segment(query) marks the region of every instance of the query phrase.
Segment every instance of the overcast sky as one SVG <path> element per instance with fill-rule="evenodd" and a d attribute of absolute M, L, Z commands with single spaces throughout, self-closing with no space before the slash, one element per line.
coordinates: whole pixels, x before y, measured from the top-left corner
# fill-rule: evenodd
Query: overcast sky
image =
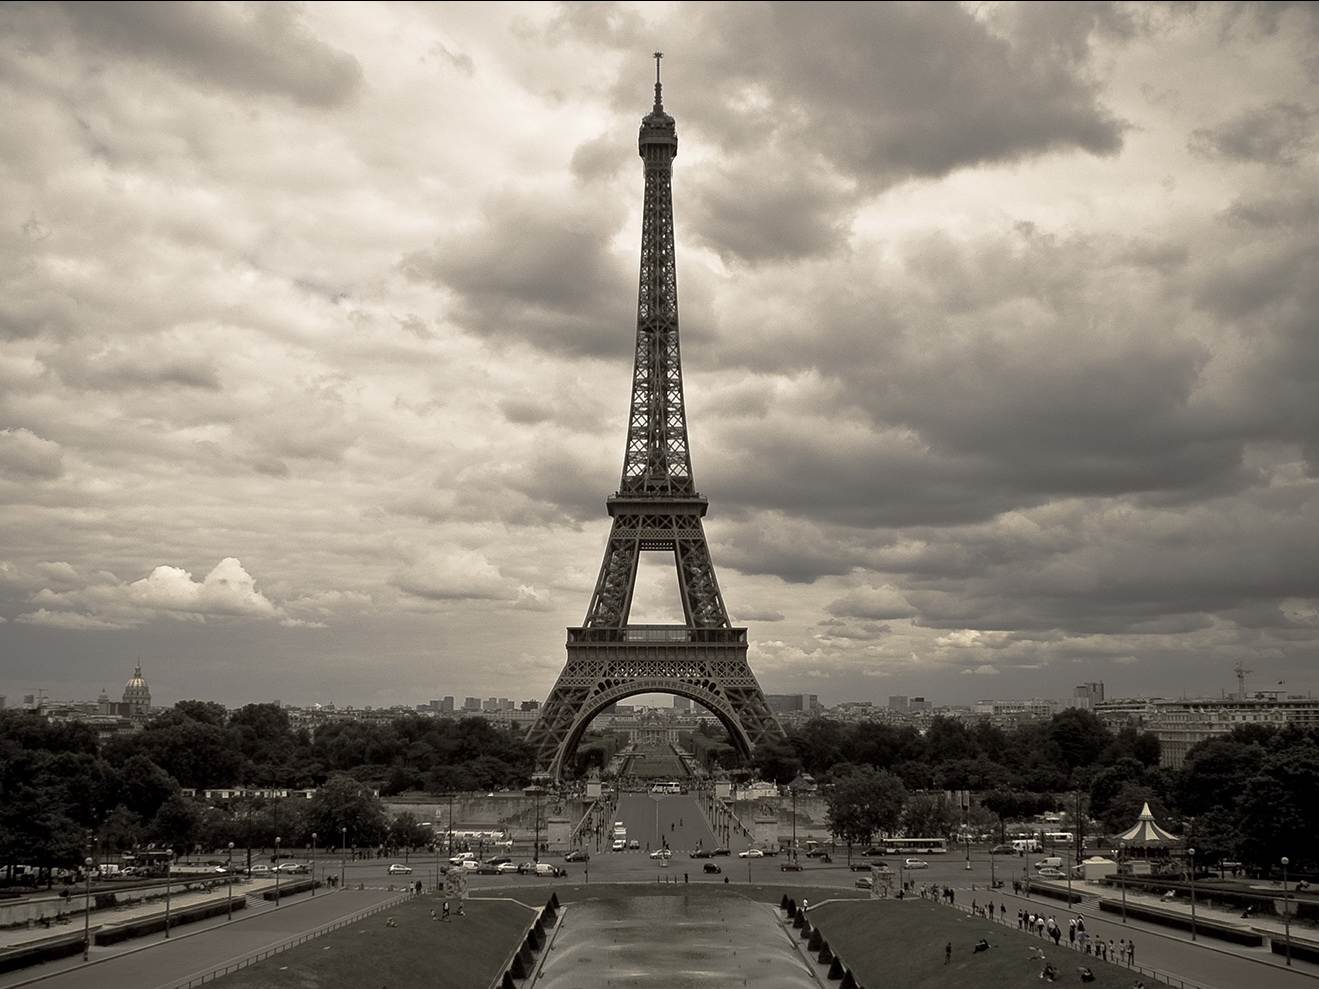
<path fill-rule="evenodd" d="M 750 628 L 751 662 L 767 692 L 817 692 L 825 702 L 923 693 L 938 702 L 1069 693 L 1078 681 L 1105 680 L 1110 695 L 1219 693 L 1242 659 L 1255 686 L 1319 687 L 1319 12 L 1301 5 L 712 5 L 94 4 L 0 6 L 0 693 L 82 698 L 119 691 L 139 656 L 156 698 L 379 704 L 470 694 L 544 698 L 564 662 L 564 627 L 582 621 L 610 524 L 603 503 L 620 478 L 634 334 L 642 178 L 635 134 L 652 98 L 652 50 L 664 49 L 665 103 L 680 131 L 674 178 L 683 351 L 695 480 L 712 503 L 706 529 L 730 614 Z M 647 559 L 634 620 L 663 620 L 677 593 L 670 563 Z"/>

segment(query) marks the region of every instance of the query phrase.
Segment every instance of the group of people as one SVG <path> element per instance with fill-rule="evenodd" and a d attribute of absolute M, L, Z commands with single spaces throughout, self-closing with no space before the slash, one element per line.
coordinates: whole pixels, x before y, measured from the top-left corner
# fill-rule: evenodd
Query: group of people
<path fill-rule="evenodd" d="M 1070 948 L 1095 956 L 1102 960 L 1117 964 L 1134 965 L 1135 940 L 1123 937 L 1116 943 L 1110 938 L 1091 937 L 1085 926 L 1084 918 L 1079 915 L 1068 920 L 1067 938 Z M 1056 946 L 1061 944 L 1062 929 L 1054 917 L 1018 909 L 1017 914 L 1018 929 L 1053 941 Z M 992 904 L 988 909 L 992 918 Z"/>

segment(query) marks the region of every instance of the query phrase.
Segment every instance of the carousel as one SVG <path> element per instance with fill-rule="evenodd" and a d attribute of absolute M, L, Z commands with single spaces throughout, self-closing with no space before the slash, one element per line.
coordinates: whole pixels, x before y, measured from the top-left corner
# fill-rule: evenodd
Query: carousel
<path fill-rule="evenodd" d="M 1148 802 L 1145 802 L 1135 825 L 1127 831 L 1117 836 L 1119 871 L 1128 875 L 1163 875 L 1181 871 L 1182 865 L 1174 854 L 1181 846 L 1182 840 L 1161 827 L 1155 819 Z"/>

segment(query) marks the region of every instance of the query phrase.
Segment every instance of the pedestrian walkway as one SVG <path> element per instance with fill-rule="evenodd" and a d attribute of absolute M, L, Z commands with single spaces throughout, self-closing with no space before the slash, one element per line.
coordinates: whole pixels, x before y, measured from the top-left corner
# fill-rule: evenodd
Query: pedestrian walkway
<path fill-rule="evenodd" d="M 59 934 L 82 930 L 84 925 L 83 897 L 70 897 L 70 906 L 77 913 L 71 913 L 65 922 L 53 922 L 49 928 L 44 923 L 0 930 L 0 949 L 17 947 Z M 95 894 L 89 924 L 92 930 L 102 926 L 117 924 L 158 916 L 163 917 L 165 910 L 165 898 L 163 892 L 159 898 L 99 909 L 95 905 Z M 173 893 L 170 898 L 171 913 L 205 903 L 225 902 L 228 898 L 226 890 L 211 890 Z M 233 900 L 274 888 L 274 880 L 255 880 L 233 884 Z"/>

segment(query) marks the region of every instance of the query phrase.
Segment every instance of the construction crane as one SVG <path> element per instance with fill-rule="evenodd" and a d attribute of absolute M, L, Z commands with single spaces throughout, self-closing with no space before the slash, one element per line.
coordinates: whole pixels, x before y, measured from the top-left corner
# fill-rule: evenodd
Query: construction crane
<path fill-rule="evenodd" d="M 1241 661 L 1238 661 L 1233 668 L 1234 673 L 1238 682 L 1238 699 L 1243 701 L 1247 698 L 1246 689 L 1246 676 L 1254 671 L 1246 669 Z"/>

